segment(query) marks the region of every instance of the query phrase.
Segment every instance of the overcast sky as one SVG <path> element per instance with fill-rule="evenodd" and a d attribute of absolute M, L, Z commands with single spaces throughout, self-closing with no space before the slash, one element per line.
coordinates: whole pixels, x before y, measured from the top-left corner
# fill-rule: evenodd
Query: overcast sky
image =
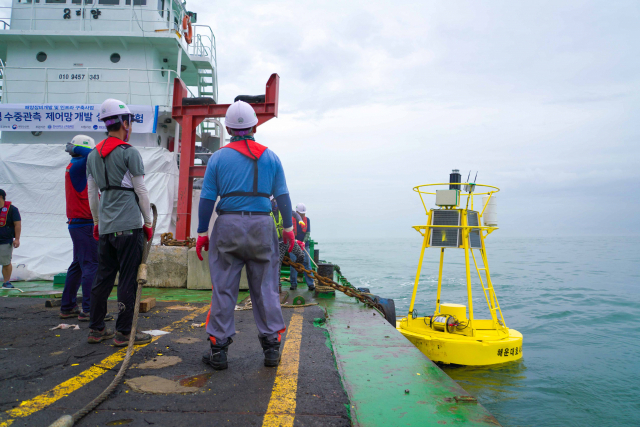
<path fill-rule="evenodd" d="M 425 223 L 424 210 L 412 186 L 447 181 L 452 168 L 460 169 L 465 179 L 469 170 L 479 171 L 478 182 L 499 186 L 499 224 L 504 235 L 638 235 L 640 159 L 638 115 L 640 72 L 640 3 L 636 1 L 599 2 L 579 1 L 467 1 L 293 1 L 217 2 L 189 0 L 187 7 L 198 12 L 198 22 L 212 26 L 217 40 L 220 102 L 230 102 L 238 94 L 260 94 L 271 72 L 280 74 L 280 116 L 260 127 L 256 139 L 273 149 L 282 159 L 293 203 L 305 202 L 317 239 L 338 237 L 413 236 L 410 226 Z"/>
<path fill-rule="evenodd" d="M 640 70 L 640 1 L 414 1 L 231 1 L 189 0 L 186 7 L 198 13 L 198 24 L 210 24 L 216 36 L 220 102 L 229 103 L 237 94 L 261 94 L 271 72 L 280 74 L 280 115 L 259 128 L 257 140 L 273 149 L 282 159 L 293 203 L 304 202 L 313 221 L 313 236 L 319 240 L 337 237 L 414 236 L 411 226 L 425 223 L 424 210 L 412 186 L 447 181 L 452 168 L 460 169 L 464 177 L 479 170 L 478 182 L 499 186 L 499 231 L 505 235 L 637 235 L 640 216 L 638 117 Z"/>

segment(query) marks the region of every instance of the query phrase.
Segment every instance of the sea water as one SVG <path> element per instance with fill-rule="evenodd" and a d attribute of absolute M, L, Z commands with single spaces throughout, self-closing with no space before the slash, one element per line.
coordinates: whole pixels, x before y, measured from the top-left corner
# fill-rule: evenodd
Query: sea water
<path fill-rule="evenodd" d="M 497 231 L 485 240 L 493 284 L 507 325 L 524 335 L 522 360 L 488 367 L 454 367 L 442 365 L 443 370 L 474 396 L 505 426 L 640 426 L 640 250 L 635 237 L 585 237 L 515 238 L 501 237 Z M 320 249 L 320 258 L 340 265 L 343 274 L 357 287 L 369 287 L 373 293 L 395 300 L 398 318 L 407 316 L 422 240 L 416 232 L 415 238 L 378 240 L 322 241 L 316 248 Z M 445 250 L 442 301 L 467 305 L 463 250 Z M 440 249 L 426 249 L 415 306 L 421 317 L 434 312 Z M 474 313 L 475 318 L 491 318 L 476 271 L 472 270 Z"/>

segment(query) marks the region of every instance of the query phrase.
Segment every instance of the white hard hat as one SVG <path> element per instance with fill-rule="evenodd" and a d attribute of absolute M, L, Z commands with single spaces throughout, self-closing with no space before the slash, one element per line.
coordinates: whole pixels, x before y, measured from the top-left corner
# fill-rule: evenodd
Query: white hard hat
<path fill-rule="evenodd" d="M 232 129 L 245 129 L 250 128 L 258 124 L 258 118 L 252 106 L 244 101 L 237 101 L 230 105 L 226 113 L 225 120 L 225 126 L 226 126 Z"/>
<path fill-rule="evenodd" d="M 82 147 L 94 149 L 96 145 L 94 139 L 88 136 L 84 135 L 77 135 L 71 140 L 71 144 Z"/>
<path fill-rule="evenodd" d="M 104 121 L 108 118 L 122 115 L 126 114 L 131 115 L 131 112 L 128 107 L 124 102 L 111 98 L 104 101 L 101 106 L 100 111 L 100 120 Z"/>
<path fill-rule="evenodd" d="M 305 214 L 306 212 L 306 207 L 304 203 L 298 203 L 296 206 L 296 211 L 300 213 Z"/>

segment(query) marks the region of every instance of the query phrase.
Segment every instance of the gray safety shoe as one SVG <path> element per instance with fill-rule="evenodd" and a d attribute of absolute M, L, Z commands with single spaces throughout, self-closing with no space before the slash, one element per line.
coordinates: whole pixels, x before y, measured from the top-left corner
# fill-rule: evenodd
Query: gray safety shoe
<path fill-rule="evenodd" d="M 118 347 L 122 347 L 127 346 L 129 342 L 130 334 L 122 334 L 121 332 L 117 332 L 114 339 L 114 346 Z M 143 333 L 136 333 L 135 338 L 134 345 L 138 345 L 150 343 L 152 339 L 151 335 Z"/>
<path fill-rule="evenodd" d="M 90 333 L 88 337 L 88 343 L 99 343 L 106 340 L 113 338 L 115 334 L 111 329 L 105 327 L 102 331 L 96 330 L 90 330 Z"/>
<path fill-rule="evenodd" d="M 78 317 L 82 313 L 79 307 L 77 306 L 71 310 L 65 311 L 66 310 L 61 310 L 59 316 L 60 318 L 64 319 Z"/>
<path fill-rule="evenodd" d="M 77 316 L 79 321 L 89 321 L 90 319 L 90 313 L 86 312 L 79 312 Z M 114 319 L 113 315 L 107 313 L 104 318 L 103 320 L 106 321 L 110 321 L 114 320 Z"/>

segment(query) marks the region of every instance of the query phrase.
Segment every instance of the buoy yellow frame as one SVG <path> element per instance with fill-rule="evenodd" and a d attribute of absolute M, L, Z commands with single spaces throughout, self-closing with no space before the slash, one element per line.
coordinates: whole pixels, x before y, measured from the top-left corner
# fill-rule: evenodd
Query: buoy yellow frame
<path fill-rule="evenodd" d="M 413 190 L 419 193 L 424 208 L 428 217 L 426 225 L 412 227 L 423 236 L 423 241 L 409 309 L 409 315 L 398 322 L 398 329 L 430 358 L 435 361 L 471 365 L 487 365 L 519 359 L 522 355 L 522 335 L 518 332 L 507 328 L 492 282 L 485 246 L 484 238 L 499 228 L 490 226 L 469 226 L 466 214 L 474 209 L 473 196 L 489 195 L 478 215 L 480 221 L 492 196 L 500 190 L 496 187 L 482 184 L 470 184 L 488 190 L 480 192 L 462 193 L 467 199 L 465 208 L 446 207 L 447 210 L 459 210 L 461 214 L 461 225 L 432 225 L 433 209 L 427 209 L 423 195 L 435 195 L 435 192 L 426 191 L 425 187 L 444 186 L 453 185 L 449 182 L 416 186 Z M 436 331 L 427 326 L 425 317 L 417 317 L 414 308 L 424 256 L 425 249 L 430 247 L 430 231 L 435 228 L 454 228 L 462 230 L 462 241 L 459 248 L 464 249 L 468 306 L 468 324 L 464 330 L 451 333 Z M 474 319 L 471 280 L 471 258 L 478 275 L 491 316 L 491 320 Z M 441 314 L 441 295 L 445 248 L 440 248 L 440 256 L 436 302 L 434 316 Z M 469 243 L 469 234 L 471 230 L 479 230 L 481 245 L 480 251 L 482 267 L 478 267 L 477 259 Z M 470 183 L 452 183 L 461 187 Z M 485 271 L 485 281 L 480 272 Z"/>

